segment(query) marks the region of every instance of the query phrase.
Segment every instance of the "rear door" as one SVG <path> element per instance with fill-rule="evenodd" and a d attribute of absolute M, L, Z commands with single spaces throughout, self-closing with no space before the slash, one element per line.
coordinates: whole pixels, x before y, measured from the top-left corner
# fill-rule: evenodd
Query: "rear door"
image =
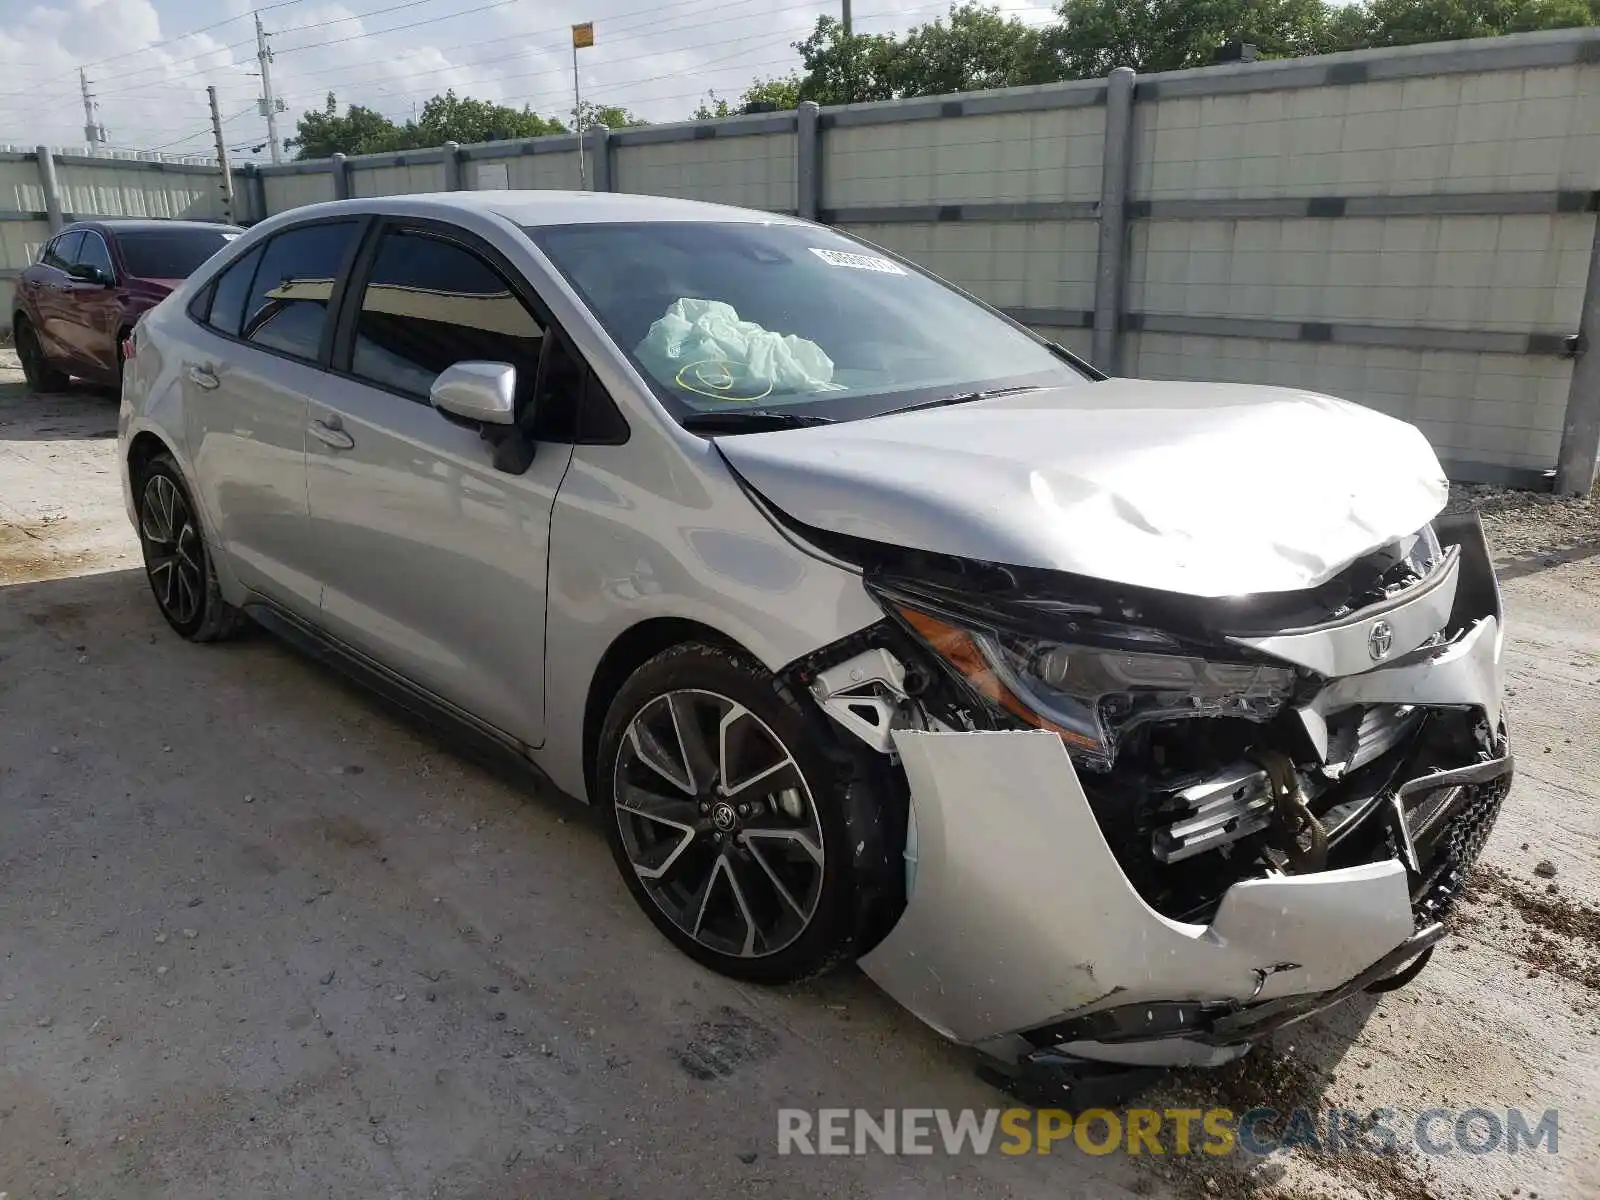
<path fill-rule="evenodd" d="M 186 432 L 198 491 L 232 569 L 242 584 L 306 619 L 314 619 L 320 602 L 321 582 L 309 568 L 305 449 L 311 399 L 329 381 L 323 370 L 332 342 L 331 312 L 336 288 L 358 245 L 365 218 L 316 221 L 284 229 L 234 262 L 213 282 L 188 314 L 201 323 L 182 367 Z"/>
<path fill-rule="evenodd" d="M 60 327 L 60 335 L 77 369 L 92 378 L 109 379 L 116 375 L 116 343 L 121 313 L 111 252 L 102 233 L 92 229 L 84 231 L 73 261 L 73 267 L 79 271 L 87 267 L 99 270 L 101 281 L 88 281 L 69 268 Z"/>
<path fill-rule="evenodd" d="M 45 351 L 58 364 L 64 364 L 71 356 L 68 342 L 63 341 L 64 319 L 68 311 L 68 286 L 71 281 L 68 272 L 83 237 L 82 231 L 70 231 L 59 236 L 48 244 L 33 275 L 30 293 L 34 308 L 36 332 Z"/>
<path fill-rule="evenodd" d="M 552 503 L 572 455 L 570 431 L 559 430 L 561 412 L 574 412 L 584 373 L 571 356 L 545 356 L 546 379 L 538 379 L 550 324 L 520 277 L 491 246 L 453 225 L 389 221 L 365 254 L 350 285 L 330 382 L 310 405 L 307 475 L 316 570 L 324 582 L 321 622 L 326 630 L 427 690 L 528 745 L 542 742 L 546 564 Z M 517 399 L 524 430 L 536 437 L 532 461 L 522 471 L 496 469 L 492 443 L 431 407 L 428 388 L 442 369 L 468 359 L 506 362 L 517 368 Z M 540 426 L 535 395 L 549 397 Z"/>

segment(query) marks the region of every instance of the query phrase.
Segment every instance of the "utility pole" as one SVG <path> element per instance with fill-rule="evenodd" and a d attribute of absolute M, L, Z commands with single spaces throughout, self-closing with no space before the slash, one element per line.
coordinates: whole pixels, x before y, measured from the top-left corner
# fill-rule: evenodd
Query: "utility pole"
<path fill-rule="evenodd" d="M 852 26 L 852 4 L 851 0 L 842 0 L 842 21 L 843 31 L 846 36 L 851 36 L 853 31 Z"/>
<path fill-rule="evenodd" d="M 233 183 L 227 148 L 223 133 L 222 122 L 218 105 L 216 86 L 208 86 L 207 90 L 217 155 L 221 173 L 221 184 L 220 188 L 223 210 L 223 220 L 231 225 L 234 221 L 234 196 Z"/>
<path fill-rule="evenodd" d="M 281 160 L 281 148 L 277 127 L 278 102 L 273 91 L 270 73 L 272 54 L 259 13 L 254 14 L 259 63 L 264 95 L 260 101 L 260 108 L 266 119 L 269 138 L 269 150 L 272 162 L 277 165 Z"/>
<path fill-rule="evenodd" d="M 94 154 L 106 139 L 106 132 L 97 119 L 95 100 L 89 89 L 89 83 L 84 69 L 80 67 L 80 85 L 85 118 L 84 135 L 89 147 L 90 155 Z"/>

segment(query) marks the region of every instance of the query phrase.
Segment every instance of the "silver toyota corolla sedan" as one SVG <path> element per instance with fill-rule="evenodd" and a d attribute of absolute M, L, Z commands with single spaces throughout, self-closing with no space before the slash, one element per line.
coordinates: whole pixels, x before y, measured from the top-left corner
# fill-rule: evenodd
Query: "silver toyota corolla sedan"
<path fill-rule="evenodd" d="M 485 192 L 354 200 L 300 208 L 258 224 L 142 318 L 129 344 L 119 428 L 125 493 L 159 611 L 181 637 L 214 641 L 251 617 L 484 748 L 533 764 L 561 790 L 599 806 L 625 884 L 664 936 L 706 966 L 749 981 L 789 982 L 848 961 L 949 1038 L 978 1047 L 1018 1080 L 1230 1060 L 1267 1032 L 1361 991 L 1400 986 L 1422 966 L 1509 787 L 1512 767 L 1500 714 L 1502 620 L 1497 587 L 1477 519 L 1444 514 L 1446 479 L 1419 431 L 1364 407 L 1293 389 L 1104 378 L 1081 360 L 893 254 L 804 220 L 704 204 L 626 195 Z"/>

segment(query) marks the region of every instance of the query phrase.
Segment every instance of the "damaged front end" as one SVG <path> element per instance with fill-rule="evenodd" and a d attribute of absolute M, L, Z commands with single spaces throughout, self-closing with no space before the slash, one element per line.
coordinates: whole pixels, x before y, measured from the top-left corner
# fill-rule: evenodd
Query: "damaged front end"
<path fill-rule="evenodd" d="M 799 670 L 823 710 L 858 738 L 901 761 L 909 790 L 905 910 L 860 965 L 880 986 L 940 1032 L 1014 1063 L 1216 1064 L 1237 1056 L 1256 1038 L 1363 990 L 1399 986 L 1420 967 L 1494 822 L 1513 772 L 1500 715 L 1502 614 L 1488 551 L 1476 516 L 1447 517 L 1364 557 L 1308 591 L 1205 600 L 1031 570 L 858 544 L 850 549 L 890 618 L 873 636 Z"/>

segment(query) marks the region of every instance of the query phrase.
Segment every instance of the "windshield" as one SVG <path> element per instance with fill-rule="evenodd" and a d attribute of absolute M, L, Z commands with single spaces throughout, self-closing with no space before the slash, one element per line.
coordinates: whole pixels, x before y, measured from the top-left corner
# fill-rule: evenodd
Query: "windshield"
<path fill-rule="evenodd" d="M 211 256 L 239 235 L 235 230 L 188 228 L 184 229 L 125 231 L 116 234 L 126 270 L 130 276 L 151 279 L 181 279 L 190 275 Z"/>
<path fill-rule="evenodd" d="M 871 416 L 949 396 L 1018 386 L 1074 384 L 1086 380 L 1044 343 L 953 290 L 861 242 L 809 225 L 740 223 L 651 222 L 534 227 L 526 230 L 576 290 L 677 419 L 742 409 L 797 409 L 836 421 Z"/>

